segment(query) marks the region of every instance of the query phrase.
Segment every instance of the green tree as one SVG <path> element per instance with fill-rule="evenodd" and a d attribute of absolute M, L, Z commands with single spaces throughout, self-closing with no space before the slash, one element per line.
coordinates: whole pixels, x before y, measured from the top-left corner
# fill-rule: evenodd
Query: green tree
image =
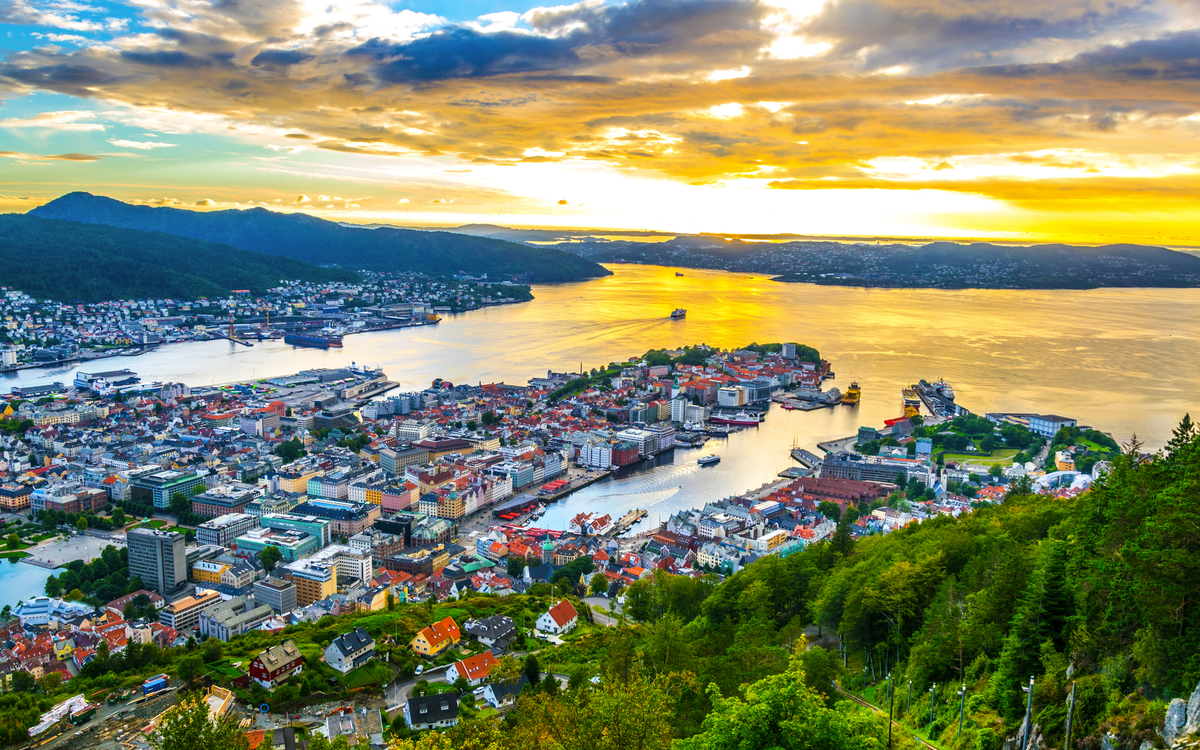
<path fill-rule="evenodd" d="M 282 553 L 275 545 L 267 545 L 259 553 L 258 558 L 264 569 L 268 575 L 272 573 L 283 557 Z"/>
<path fill-rule="evenodd" d="M 21 693 L 32 693 L 36 686 L 36 680 L 32 674 L 23 670 L 17 670 L 13 675 L 12 688 L 14 692 Z"/>
<path fill-rule="evenodd" d="M 19 535 L 15 533 L 12 533 L 7 536 L 6 540 L 8 549 L 13 550 L 19 547 L 21 543 Z"/>
<path fill-rule="evenodd" d="M 181 493 L 176 493 L 171 496 L 169 507 L 169 512 L 178 517 L 182 514 L 189 513 L 191 508 L 191 502 L 185 494 Z"/>
<path fill-rule="evenodd" d="M 121 527 L 125 525 L 126 521 L 124 510 L 118 507 L 119 508 L 114 509 L 111 516 L 115 527 Z"/>
<path fill-rule="evenodd" d="M 590 592 L 594 595 L 602 595 L 606 593 L 609 587 L 609 579 L 602 573 L 596 573 L 591 579 L 589 583 Z"/>
<path fill-rule="evenodd" d="M 151 746 L 157 750 L 245 750 L 248 746 L 246 736 L 233 720 L 223 718 L 214 720 L 210 715 L 208 706 L 200 693 L 186 693 L 181 696 L 178 704 L 167 711 L 149 738 Z"/>
<path fill-rule="evenodd" d="M 743 697 L 724 698 L 714 684 L 708 688 L 713 708 L 703 722 L 702 732 L 692 737 L 676 741 L 676 750 L 743 750 L 747 748 L 771 748 L 781 750 L 817 748 L 836 748 L 840 750 L 876 750 L 885 746 L 887 741 L 886 719 L 869 712 L 828 708 L 819 693 L 807 684 L 801 661 L 794 657 L 785 672 L 764 678 L 746 687 Z"/>
<path fill-rule="evenodd" d="M 214 638 L 210 638 L 204 642 L 203 650 L 203 658 L 206 663 L 211 663 L 221 660 L 223 653 L 223 645 L 221 641 Z"/>
<path fill-rule="evenodd" d="M 524 659 L 523 671 L 530 684 L 535 685 L 539 683 L 541 675 L 541 667 L 535 654 L 530 654 Z"/>
<path fill-rule="evenodd" d="M 841 517 L 841 507 L 836 503 L 831 501 L 825 500 L 818 503 L 818 511 L 827 518 L 834 522 L 835 524 L 839 522 Z"/>

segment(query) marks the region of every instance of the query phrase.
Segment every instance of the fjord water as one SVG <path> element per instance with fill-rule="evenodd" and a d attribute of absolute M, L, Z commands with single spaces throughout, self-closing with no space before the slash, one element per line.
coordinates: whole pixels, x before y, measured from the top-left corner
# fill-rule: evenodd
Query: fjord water
<path fill-rule="evenodd" d="M 657 467 L 585 489 L 549 510 L 542 523 L 560 529 L 580 509 L 619 513 L 632 506 L 650 509 L 652 518 L 757 487 L 791 463 L 787 451 L 793 441 L 812 450 L 821 440 L 852 435 L 860 425 L 877 425 L 900 413 L 900 387 L 918 380 L 943 377 L 954 386 L 959 403 L 972 410 L 1067 414 L 1125 441 L 1135 432 L 1151 449 L 1162 445 L 1185 412 L 1200 414 L 1200 394 L 1193 379 L 1200 368 L 1200 289 L 1117 289 L 1074 291 L 967 290 L 882 290 L 780 283 L 748 274 L 616 264 L 613 276 L 584 282 L 534 287 L 534 301 L 448 316 L 437 326 L 347 336 L 342 350 L 314 350 L 266 341 L 247 348 L 220 341 L 167 346 L 143 356 L 102 360 L 83 369 L 133 368 L 145 381 L 172 380 L 198 385 L 292 373 L 304 368 L 378 364 L 404 390 L 424 388 L 437 376 L 456 382 L 524 382 L 548 370 L 591 368 L 657 348 L 702 343 L 728 348 L 753 342 L 795 341 L 814 346 L 833 363 L 836 379 L 825 384 L 845 390 L 854 379 L 863 387 L 862 405 L 803 413 L 772 409 L 765 425 L 695 450 L 678 450 Z M 0 382 L 0 386 L 69 379 L 76 368 L 54 371 L 30 370 Z M 721 464 L 700 470 L 694 458 L 709 451 L 723 455 Z M 688 310 L 685 320 L 673 321 L 668 315 L 677 306 Z"/>

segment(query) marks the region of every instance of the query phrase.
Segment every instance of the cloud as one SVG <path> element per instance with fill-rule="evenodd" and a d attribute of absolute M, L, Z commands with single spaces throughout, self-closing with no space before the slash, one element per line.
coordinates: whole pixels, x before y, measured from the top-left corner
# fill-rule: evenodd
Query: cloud
<path fill-rule="evenodd" d="M 218 205 L 218 203 L 211 199 L 201 199 L 194 203 L 195 206 L 204 207 L 209 207 Z"/>
<path fill-rule="evenodd" d="M 309 203 L 311 199 L 307 195 L 301 194 L 296 197 L 296 198 L 292 203 L 299 204 Z"/>
<path fill-rule="evenodd" d="M 9 151 L 0 151 L 0 157 L 19 159 L 38 160 L 49 160 L 75 162 L 91 162 L 101 160 L 104 156 L 78 153 L 69 153 L 50 155 L 39 155 Z"/>
<path fill-rule="evenodd" d="M 154 141 L 133 141 L 121 139 L 109 139 L 110 144 L 123 148 L 129 148 L 139 150 L 150 150 L 175 147 L 178 144 Z"/>
<path fill-rule="evenodd" d="M 105 131 L 105 126 L 100 123 L 79 121 L 96 117 L 94 112 L 68 110 L 39 113 L 29 118 L 11 118 L 0 120 L 0 128 L 46 128 L 58 130 L 79 132 L 88 131 Z"/>

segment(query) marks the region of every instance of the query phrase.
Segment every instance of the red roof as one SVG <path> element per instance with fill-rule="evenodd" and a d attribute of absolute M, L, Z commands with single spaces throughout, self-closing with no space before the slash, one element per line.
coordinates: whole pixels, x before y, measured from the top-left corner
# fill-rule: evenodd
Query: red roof
<path fill-rule="evenodd" d="M 577 612 L 570 602 L 566 600 L 563 600 L 549 610 L 550 616 L 560 628 L 578 616 Z"/>

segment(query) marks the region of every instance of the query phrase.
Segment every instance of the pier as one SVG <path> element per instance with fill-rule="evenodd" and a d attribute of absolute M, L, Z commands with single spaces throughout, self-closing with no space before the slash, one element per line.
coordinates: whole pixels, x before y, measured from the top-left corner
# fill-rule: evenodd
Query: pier
<path fill-rule="evenodd" d="M 641 520 L 648 516 L 648 511 L 643 509 L 633 509 L 625 514 L 617 521 L 614 524 L 608 535 L 616 536 L 628 529 Z"/>

